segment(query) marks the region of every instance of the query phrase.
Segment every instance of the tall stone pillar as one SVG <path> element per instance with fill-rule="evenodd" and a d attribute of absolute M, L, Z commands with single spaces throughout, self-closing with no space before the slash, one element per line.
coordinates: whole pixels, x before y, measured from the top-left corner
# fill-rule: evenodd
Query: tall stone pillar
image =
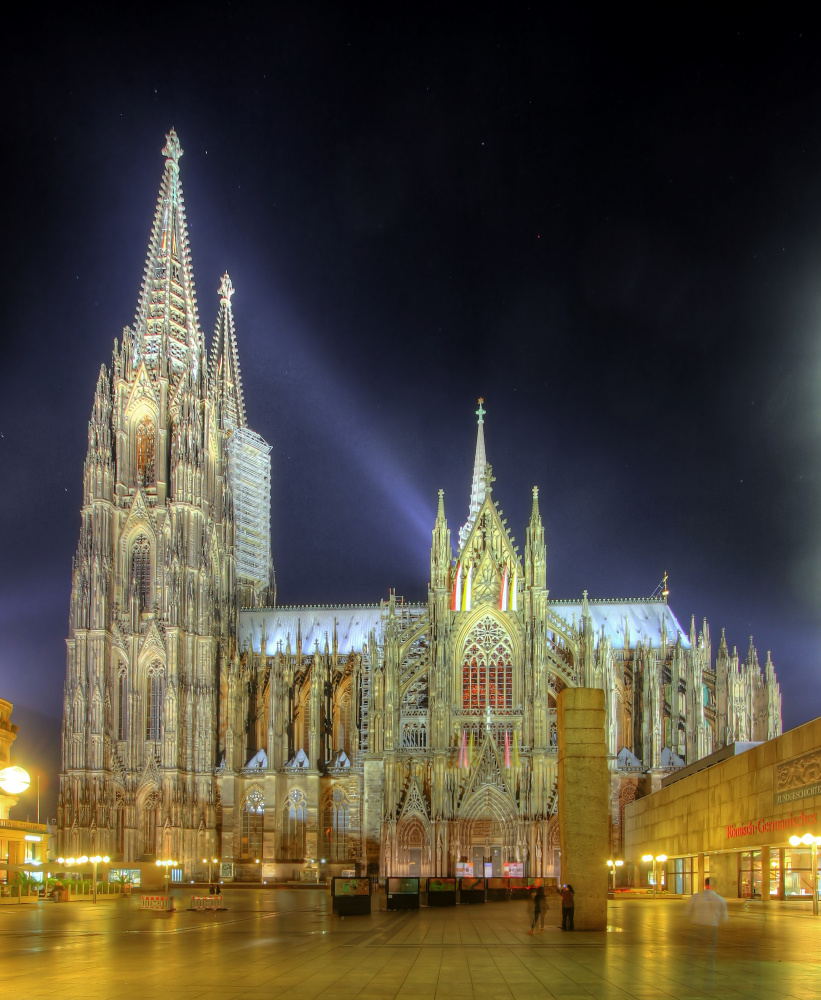
<path fill-rule="evenodd" d="M 558 695 L 558 774 L 559 820 L 562 857 L 562 881 L 573 886 L 575 893 L 575 928 L 582 930 L 605 930 L 607 919 L 607 889 L 609 846 L 608 812 L 609 780 L 606 758 L 605 723 L 605 699 L 603 690 L 598 688 L 567 688 Z"/>
<path fill-rule="evenodd" d="M 782 848 L 778 851 L 779 857 L 779 871 L 778 894 L 778 899 L 782 900 L 786 899 L 786 850 Z"/>
<path fill-rule="evenodd" d="M 696 884 L 692 889 L 693 893 L 701 893 L 704 889 L 705 867 L 705 856 L 703 852 L 698 854 L 697 859 L 697 880 Z"/>

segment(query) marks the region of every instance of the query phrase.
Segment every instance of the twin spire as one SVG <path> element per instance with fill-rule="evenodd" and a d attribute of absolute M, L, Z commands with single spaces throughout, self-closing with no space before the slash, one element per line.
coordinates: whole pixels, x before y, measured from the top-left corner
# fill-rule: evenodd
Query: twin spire
<path fill-rule="evenodd" d="M 151 235 L 134 330 L 134 357 L 136 362 L 144 361 L 150 371 L 166 370 L 172 381 L 177 382 L 187 370 L 196 378 L 204 359 L 204 340 L 199 324 L 188 234 L 182 190 L 179 177 L 179 160 L 183 153 L 176 133 L 172 128 L 162 152 L 166 159 Z"/>
<path fill-rule="evenodd" d="M 227 271 L 223 277 L 219 288 L 220 302 L 209 364 L 209 375 L 211 383 L 217 389 L 223 405 L 222 417 L 224 426 L 232 430 L 246 427 L 246 416 L 235 329 L 231 300 L 235 290 Z"/>
<path fill-rule="evenodd" d="M 136 365 L 143 361 L 150 372 L 165 374 L 176 384 L 187 372 L 195 379 L 199 378 L 205 365 L 205 339 L 200 328 L 184 201 L 178 163 L 184 153 L 174 128 L 167 136 L 162 152 L 166 159 L 150 239 L 142 286 L 133 330 L 133 355 Z M 223 401 L 223 417 L 227 425 L 237 428 L 247 425 L 231 299 L 234 289 L 230 278 L 226 272 L 219 287 L 220 303 L 208 370 L 212 384 L 218 389 Z"/>

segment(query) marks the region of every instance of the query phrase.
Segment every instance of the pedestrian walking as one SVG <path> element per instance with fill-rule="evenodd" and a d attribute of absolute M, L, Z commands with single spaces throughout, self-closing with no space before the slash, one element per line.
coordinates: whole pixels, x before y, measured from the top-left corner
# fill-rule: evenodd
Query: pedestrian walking
<path fill-rule="evenodd" d="M 539 924 L 539 934 L 544 932 L 545 911 L 549 908 L 543 886 L 538 886 L 534 900 L 534 913 L 529 935 L 533 935 L 538 921 Z"/>
<path fill-rule="evenodd" d="M 574 931 L 574 891 L 572 885 L 566 883 L 561 891 L 562 907 L 562 930 Z"/>
<path fill-rule="evenodd" d="M 692 895 L 685 906 L 685 912 L 691 924 L 691 948 L 694 953 L 693 957 L 705 960 L 710 988 L 714 985 L 715 961 L 719 926 L 728 921 L 728 911 L 725 899 L 711 888 L 710 878 L 706 878 L 703 892 Z"/>

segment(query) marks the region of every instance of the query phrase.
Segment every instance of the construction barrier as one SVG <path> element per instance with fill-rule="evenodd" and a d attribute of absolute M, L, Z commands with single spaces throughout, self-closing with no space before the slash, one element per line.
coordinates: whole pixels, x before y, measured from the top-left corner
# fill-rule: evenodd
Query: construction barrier
<path fill-rule="evenodd" d="M 171 910 L 173 907 L 170 897 L 165 895 L 141 895 L 141 909 L 154 910 Z"/>
<path fill-rule="evenodd" d="M 191 905 L 190 909 L 198 911 L 215 910 L 219 910 L 223 909 L 223 897 L 220 893 L 219 895 L 195 896 L 191 896 Z"/>

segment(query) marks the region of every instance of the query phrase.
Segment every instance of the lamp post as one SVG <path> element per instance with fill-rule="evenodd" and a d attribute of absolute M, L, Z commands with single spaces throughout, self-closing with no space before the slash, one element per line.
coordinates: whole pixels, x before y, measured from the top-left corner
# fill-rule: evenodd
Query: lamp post
<path fill-rule="evenodd" d="M 108 856 L 95 855 L 89 858 L 89 860 L 93 866 L 93 901 L 95 905 L 97 901 L 97 866 L 99 863 L 103 863 L 107 864 L 110 860 Z"/>
<path fill-rule="evenodd" d="M 168 899 L 168 909 L 173 910 L 172 900 L 170 895 L 169 884 L 171 874 L 170 869 L 177 866 L 178 862 L 176 860 L 166 859 L 156 860 L 156 866 L 164 868 L 165 893 Z"/>
<path fill-rule="evenodd" d="M 624 865 L 624 861 L 620 859 L 615 860 L 610 859 L 606 862 L 612 877 L 612 891 L 615 892 L 616 886 L 616 869 Z"/>
<path fill-rule="evenodd" d="M 66 858 L 61 857 L 57 859 L 58 864 L 63 865 L 69 868 L 76 867 L 83 867 L 91 862 L 93 869 L 92 891 L 93 903 L 96 904 L 97 900 L 97 865 L 101 863 L 108 863 L 111 859 L 107 856 L 96 855 L 91 857 L 84 855 L 76 859 L 72 857 Z"/>
<path fill-rule="evenodd" d="M 817 916 L 819 914 L 818 895 L 818 847 L 821 843 L 821 838 L 808 833 L 800 837 L 794 835 L 789 838 L 789 843 L 794 847 L 802 845 L 811 847 L 812 870 L 812 913 Z"/>
<path fill-rule="evenodd" d="M 642 861 L 646 863 L 652 862 L 653 866 L 653 896 L 656 897 L 657 891 L 657 864 L 663 864 L 667 861 L 667 856 L 663 854 L 654 857 L 651 853 L 646 855 L 642 856 Z"/>
<path fill-rule="evenodd" d="M 209 887 L 212 883 L 212 865 L 216 865 L 220 862 L 217 858 L 213 858 L 209 859 L 203 858 L 202 860 L 203 864 L 208 864 L 208 877 Z"/>

